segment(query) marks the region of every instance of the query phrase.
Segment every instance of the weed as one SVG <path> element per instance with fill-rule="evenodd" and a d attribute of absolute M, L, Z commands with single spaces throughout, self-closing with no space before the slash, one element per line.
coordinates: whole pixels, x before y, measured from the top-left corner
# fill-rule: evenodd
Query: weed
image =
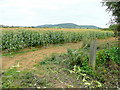
<path fill-rule="evenodd" d="M 91 69 L 88 64 L 89 57 L 87 51 L 89 50 L 83 49 L 79 49 L 75 50 L 71 49 L 68 49 L 68 52 L 64 54 L 60 55 L 53 55 L 49 58 L 48 58 L 40 63 L 43 64 L 52 64 L 50 65 L 54 64 L 59 65 L 63 67 L 64 67 L 64 71 L 66 71 L 70 73 L 73 73 L 77 75 L 76 78 L 81 80 L 81 78 L 84 83 L 80 84 L 83 85 L 85 85 L 87 87 L 103 87 L 108 86 L 107 83 L 109 83 L 109 85 L 116 87 L 117 85 L 117 81 L 119 81 L 115 78 L 118 76 L 119 64 L 120 62 L 117 55 L 119 52 L 119 48 L 117 47 L 110 47 L 110 49 L 103 49 L 98 51 L 96 55 L 97 55 L 96 58 L 97 59 L 96 62 L 96 66 L 95 70 Z M 113 75 L 113 78 L 109 77 Z M 58 71 L 55 71 L 55 73 L 57 72 L 58 74 Z M 114 81 L 114 85 L 113 83 Z"/>
<path fill-rule="evenodd" d="M 2 82 L 3 80 L 2 84 L 2 88 L 23 88 L 38 87 L 42 87 L 40 88 L 44 87 L 48 87 L 49 85 L 49 83 L 47 82 L 48 81 L 42 78 L 37 77 L 39 76 L 34 75 L 32 71 L 20 71 L 15 68 L 11 68 L 9 69 L 5 72 L 4 73 L 2 77 Z"/>

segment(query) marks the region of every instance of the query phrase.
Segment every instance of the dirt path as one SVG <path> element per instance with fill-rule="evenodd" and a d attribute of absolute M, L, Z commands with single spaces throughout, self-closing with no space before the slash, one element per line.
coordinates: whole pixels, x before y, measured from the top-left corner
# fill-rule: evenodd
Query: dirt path
<path fill-rule="evenodd" d="M 47 57 L 53 53 L 65 53 L 67 50 L 67 48 L 73 48 L 75 49 L 80 48 L 81 44 L 79 43 L 66 43 L 68 44 L 64 44 L 61 46 L 54 46 L 46 48 L 43 48 L 39 50 L 31 52 L 21 53 L 23 54 L 18 54 L 12 57 L 8 56 L 3 56 L 2 59 L 3 63 L 2 61 L 2 67 L 3 69 L 7 69 L 12 66 L 14 66 L 14 65 L 19 63 L 21 69 L 33 68 L 33 65 L 39 62 L 45 58 L 46 57 Z"/>
<path fill-rule="evenodd" d="M 20 54 L 17 54 L 12 57 L 8 56 L 3 56 L 2 59 L 2 67 L 4 71 L 4 69 L 8 69 L 8 68 L 17 64 L 19 64 L 21 70 L 26 69 L 34 69 L 34 65 L 41 61 L 42 60 L 46 57 L 51 55 L 53 53 L 63 53 L 67 52 L 67 48 L 71 48 L 76 49 L 81 47 L 81 42 L 77 43 L 70 43 L 64 44 L 61 46 L 56 46 L 58 47 L 54 46 L 46 48 L 42 48 L 42 49 L 36 51 L 28 52 Z M 110 38 L 106 39 L 103 39 L 97 40 L 102 43 L 108 41 L 113 41 L 116 39 L 114 38 Z"/>

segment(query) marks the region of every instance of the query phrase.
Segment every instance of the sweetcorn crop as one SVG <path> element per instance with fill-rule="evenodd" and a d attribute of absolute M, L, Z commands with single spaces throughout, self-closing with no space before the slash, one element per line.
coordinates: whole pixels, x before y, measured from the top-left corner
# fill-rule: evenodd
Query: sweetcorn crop
<path fill-rule="evenodd" d="M 41 31 L 37 30 L 26 30 L 22 29 L 24 30 L 12 30 L 4 31 L 3 29 L 2 33 L 1 38 L 2 36 L 2 43 L 0 44 L 0 48 L 3 50 L 14 51 L 12 50 L 17 50 L 28 47 L 45 46 L 51 44 L 53 44 L 68 43 L 81 41 L 85 39 L 103 38 L 110 37 L 114 36 L 114 33 L 112 32 L 107 31 L 93 30 L 87 30 L 89 31 L 85 30 L 76 32 L 74 31 L 63 31 L 57 30 L 59 31 L 54 30 L 56 31 L 50 30 L 42 30 L 44 31 L 40 30 Z"/>

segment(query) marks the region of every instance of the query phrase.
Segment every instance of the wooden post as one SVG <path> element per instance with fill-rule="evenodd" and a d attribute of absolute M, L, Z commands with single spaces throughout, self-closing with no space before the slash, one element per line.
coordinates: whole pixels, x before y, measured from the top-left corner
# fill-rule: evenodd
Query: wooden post
<path fill-rule="evenodd" d="M 90 53 L 89 64 L 94 70 L 95 68 L 96 58 L 96 54 L 97 44 L 96 40 L 92 40 L 90 46 Z"/>

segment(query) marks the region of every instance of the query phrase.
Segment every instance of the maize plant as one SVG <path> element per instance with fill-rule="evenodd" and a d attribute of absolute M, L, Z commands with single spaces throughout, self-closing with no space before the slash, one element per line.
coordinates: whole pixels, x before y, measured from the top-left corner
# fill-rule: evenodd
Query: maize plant
<path fill-rule="evenodd" d="M 2 37 L 2 43 L 1 41 L 0 46 L 1 50 L 13 51 L 28 47 L 45 46 L 51 44 L 67 43 L 76 42 L 80 41 L 84 39 L 104 38 L 114 36 L 114 33 L 113 32 L 101 31 L 82 31 L 78 32 L 70 31 L 42 31 L 26 30 L 10 30 L 12 31 L 8 30 L 10 31 L 3 31 L 1 36 L 0 37 Z"/>

